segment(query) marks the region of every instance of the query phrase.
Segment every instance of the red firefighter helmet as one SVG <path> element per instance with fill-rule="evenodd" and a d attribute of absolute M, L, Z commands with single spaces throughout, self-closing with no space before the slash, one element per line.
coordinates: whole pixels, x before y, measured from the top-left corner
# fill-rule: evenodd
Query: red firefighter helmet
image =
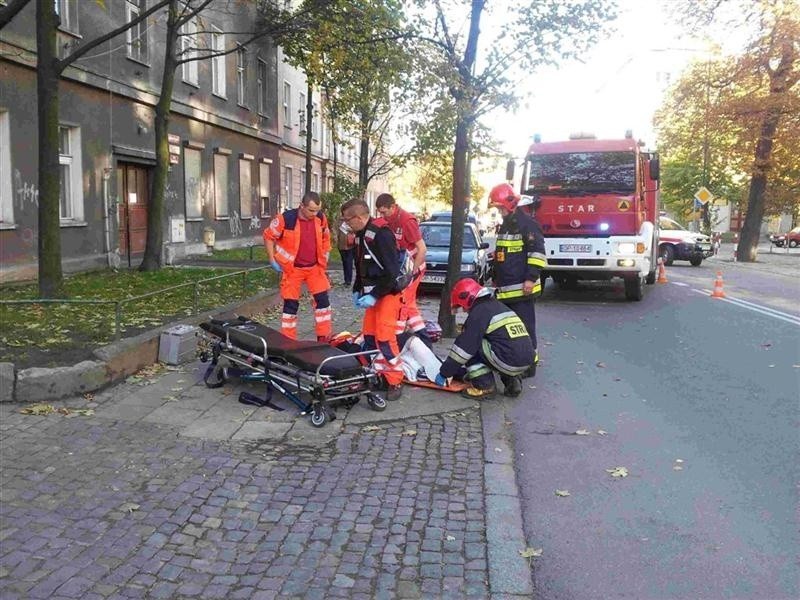
<path fill-rule="evenodd" d="M 496 206 L 504 208 L 510 212 L 513 212 L 516 207 L 519 197 L 515 192 L 512 186 L 507 183 L 502 183 L 492 188 L 489 195 L 489 206 Z"/>
<path fill-rule="evenodd" d="M 466 277 L 459 280 L 453 287 L 451 293 L 451 312 L 457 312 L 460 308 L 467 312 L 471 309 L 476 299 L 484 289 L 478 282 L 471 278 Z"/>

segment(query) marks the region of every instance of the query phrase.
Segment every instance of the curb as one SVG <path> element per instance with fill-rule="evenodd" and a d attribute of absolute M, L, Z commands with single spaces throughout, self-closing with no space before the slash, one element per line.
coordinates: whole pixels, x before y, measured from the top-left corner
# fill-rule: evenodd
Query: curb
<path fill-rule="evenodd" d="M 161 333 L 178 324 L 197 325 L 211 315 L 233 312 L 244 315 L 251 315 L 280 305 L 281 301 L 277 290 L 259 294 L 245 300 L 204 312 L 196 316 L 167 324 L 135 336 L 93 350 L 95 360 L 86 360 L 75 365 L 51 368 L 33 367 L 16 372 L 13 363 L 0 363 L 0 402 L 36 402 L 57 399 L 96 391 L 121 380 L 158 361 L 159 342 Z"/>
<path fill-rule="evenodd" d="M 484 473 L 487 547 L 488 553 L 489 586 L 491 597 L 495 600 L 521 598 L 531 598 L 534 591 L 531 566 L 518 554 L 528 546 L 525 538 L 520 495 L 514 468 L 514 455 L 505 424 L 507 404 L 505 400 L 481 403 L 481 414 L 484 438 Z"/>

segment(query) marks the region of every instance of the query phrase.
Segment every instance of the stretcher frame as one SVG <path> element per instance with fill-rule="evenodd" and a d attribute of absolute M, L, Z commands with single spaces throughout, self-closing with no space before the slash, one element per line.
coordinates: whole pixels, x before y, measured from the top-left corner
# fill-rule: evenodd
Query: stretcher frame
<path fill-rule="evenodd" d="M 316 427 L 322 427 L 327 421 L 336 419 L 335 408 L 339 406 L 350 408 L 364 395 L 369 407 L 376 411 L 386 410 L 386 399 L 374 389 L 378 383 L 378 373 L 369 366 L 361 366 L 362 374 L 339 378 L 323 374 L 323 368 L 330 363 L 347 358 L 364 356 L 370 358 L 378 354 L 379 350 L 370 350 L 328 357 L 322 360 L 313 372 L 294 365 L 283 359 L 270 357 L 267 340 L 263 337 L 242 329 L 235 329 L 232 324 L 223 327 L 225 334 L 224 338 L 202 329 L 198 334 L 206 347 L 200 354 L 201 362 L 211 362 L 204 375 L 204 381 L 209 388 L 222 387 L 232 376 L 247 382 L 265 383 L 265 399 L 245 391 L 240 392 L 239 400 L 251 404 L 284 410 L 271 402 L 273 390 L 277 390 L 296 405 L 300 410 L 302 416 L 309 415 L 311 424 Z M 261 354 L 242 349 L 231 341 L 231 331 L 235 331 L 236 335 L 251 339 L 264 350 Z M 236 366 L 232 369 L 220 364 L 221 359 Z M 303 393 L 311 397 L 309 401 L 303 399 Z"/>

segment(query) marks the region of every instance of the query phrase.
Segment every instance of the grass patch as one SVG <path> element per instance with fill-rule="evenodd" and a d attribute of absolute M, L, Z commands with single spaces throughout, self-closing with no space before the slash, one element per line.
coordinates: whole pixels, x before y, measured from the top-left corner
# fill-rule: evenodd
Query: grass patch
<path fill-rule="evenodd" d="M 71 364 L 89 358 L 93 349 L 113 341 L 115 337 L 115 305 L 61 304 L 26 304 L 22 305 L 0 305 L 0 361 L 14 362 L 17 368 Z M 197 286 L 191 285 L 123 303 L 121 315 L 121 337 L 130 337 L 146 330 L 195 314 L 195 301 L 199 312 L 215 309 L 241 298 L 252 296 L 264 290 L 277 288 L 276 275 L 268 270 L 248 274 L 246 280 L 242 274 L 201 283 Z M 146 273 L 135 270 L 103 271 L 79 274 L 65 278 L 64 290 L 67 299 L 119 301 L 176 286 L 233 273 L 232 269 L 218 268 L 164 268 L 158 271 Z M 39 290 L 35 284 L 0 287 L 0 300 L 36 299 Z"/>
<path fill-rule="evenodd" d="M 215 262 L 247 263 L 248 262 L 259 263 L 254 266 L 263 266 L 269 263 L 266 251 L 263 245 L 255 245 L 251 247 L 244 247 L 221 250 L 215 250 L 210 254 L 191 256 L 192 260 Z M 341 265 L 341 258 L 337 249 L 333 248 L 330 253 L 329 258 L 329 264 Z"/>

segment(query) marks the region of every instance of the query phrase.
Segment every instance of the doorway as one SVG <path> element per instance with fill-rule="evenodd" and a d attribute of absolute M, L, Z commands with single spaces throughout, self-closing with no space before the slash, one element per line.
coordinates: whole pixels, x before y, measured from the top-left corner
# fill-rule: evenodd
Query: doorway
<path fill-rule="evenodd" d="M 127 259 L 128 266 L 131 267 L 133 258 L 142 258 L 146 246 L 147 230 L 147 213 L 149 202 L 149 168 L 127 163 L 118 163 L 117 170 L 117 184 L 119 192 L 118 214 L 120 255 L 123 261 Z"/>

